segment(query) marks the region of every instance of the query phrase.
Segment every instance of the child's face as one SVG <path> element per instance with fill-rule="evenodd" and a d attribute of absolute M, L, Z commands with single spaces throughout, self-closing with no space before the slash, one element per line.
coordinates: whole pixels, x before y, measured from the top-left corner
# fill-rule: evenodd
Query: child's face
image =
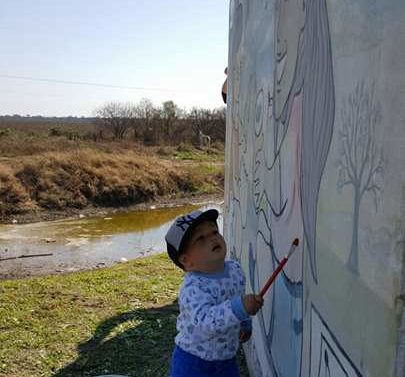
<path fill-rule="evenodd" d="M 180 257 L 180 261 L 184 266 L 186 271 L 215 272 L 221 271 L 223 269 L 226 252 L 226 246 L 224 238 L 219 232 L 216 223 L 206 221 L 200 224 L 194 229 L 185 251 Z"/>

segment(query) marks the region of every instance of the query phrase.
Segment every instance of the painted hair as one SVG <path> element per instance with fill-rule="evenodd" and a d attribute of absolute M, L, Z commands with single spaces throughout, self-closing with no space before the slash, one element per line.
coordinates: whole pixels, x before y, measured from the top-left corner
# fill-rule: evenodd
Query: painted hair
<path fill-rule="evenodd" d="M 294 96 L 301 91 L 303 92 L 302 139 L 300 176 L 301 207 L 303 219 L 304 231 L 310 257 L 311 270 L 315 281 L 317 281 L 316 246 L 316 225 L 318 197 L 321 179 L 326 162 L 332 137 L 335 109 L 335 95 L 330 37 L 326 0 L 304 0 L 305 12 L 305 24 L 300 41 L 295 74 L 291 91 L 282 115 L 282 121 L 288 121 L 291 113 L 291 109 Z"/>

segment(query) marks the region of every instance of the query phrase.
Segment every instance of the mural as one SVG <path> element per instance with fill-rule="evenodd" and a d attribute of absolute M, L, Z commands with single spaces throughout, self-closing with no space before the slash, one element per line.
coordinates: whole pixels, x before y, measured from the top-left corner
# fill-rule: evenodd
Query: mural
<path fill-rule="evenodd" d="M 386 171 L 389 167 L 384 151 L 381 128 L 385 123 L 383 104 L 378 95 L 381 84 L 368 77 L 347 82 L 341 79 L 339 61 L 334 52 L 334 43 L 341 29 L 330 9 L 335 9 L 338 2 L 323 0 L 231 0 L 230 5 L 230 26 L 227 99 L 228 103 L 225 194 L 226 212 L 224 231 L 232 257 L 240 261 L 246 272 L 249 291 L 258 292 L 279 262 L 287 253 L 294 238 L 300 238 L 300 245 L 267 295 L 263 309 L 254 319 L 253 336 L 245 348 L 252 376 L 291 377 L 322 376 L 393 376 L 399 325 L 395 313 L 403 304 L 395 298 L 400 296 L 401 265 L 403 258 L 403 222 L 390 219 L 390 226 L 382 217 L 379 223 L 363 223 L 364 211 L 369 212 L 370 200 L 374 200 L 374 214 L 380 215 L 385 193 Z M 385 247 L 386 269 L 380 272 L 381 281 L 375 282 L 377 257 L 364 251 L 365 244 L 368 250 Z M 366 342 L 378 340 L 384 339 L 384 351 L 374 349 Z M 384 246 L 380 243 L 383 226 L 389 235 Z M 370 335 L 367 326 L 378 326 L 377 334 Z M 365 319 L 369 317 L 372 309 L 375 316 L 366 324 Z M 371 232 L 375 237 L 366 237 Z"/>
<path fill-rule="evenodd" d="M 339 171 L 338 188 L 341 189 L 347 185 L 353 186 L 353 224 L 352 239 L 350 255 L 348 262 L 348 266 L 354 273 L 358 274 L 359 270 L 358 261 L 358 234 L 359 212 L 361 200 L 366 193 L 373 194 L 376 211 L 381 192 L 381 187 L 378 180 L 383 174 L 384 168 L 383 156 L 381 148 L 376 143 L 375 136 L 376 126 L 381 126 L 381 107 L 375 98 L 375 87 L 373 84 L 370 89 L 365 87 L 364 82 L 357 84 L 355 90 L 349 95 L 342 108 L 342 129 L 339 133 L 341 145 L 341 157 L 338 162 L 339 164 Z"/>
<path fill-rule="evenodd" d="M 329 329 L 326 323 L 322 318 L 317 310 L 313 306 L 311 309 L 311 334 L 310 347 L 318 351 L 311 353 L 311 365 L 310 375 L 326 377 L 334 376 L 338 377 L 357 376 L 361 376 L 361 374 L 345 352 Z M 317 331 L 312 331 L 312 328 L 321 329 Z"/>

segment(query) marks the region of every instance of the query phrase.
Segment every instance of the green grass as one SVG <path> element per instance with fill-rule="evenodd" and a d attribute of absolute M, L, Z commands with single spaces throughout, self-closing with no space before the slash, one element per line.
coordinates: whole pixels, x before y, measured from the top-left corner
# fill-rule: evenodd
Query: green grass
<path fill-rule="evenodd" d="M 175 159 L 182 160 L 199 161 L 224 162 L 224 151 L 211 148 L 200 149 L 185 145 L 181 145 L 173 151 L 172 155 Z"/>
<path fill-rule="evenodd" d="M 109 268 L 65 275 L 5 281 L 0 282 L 0 376 L 17 377 L 43 377 L 94 376 L 100 374 L 119 374 L 141 377 L 152 377 L 167 376 L 170 358 L 174 343 L 177 308 L 176 297 L 183 273 L 169 261 L 166 254 L 131 261 Z M 241 358 L 242 362 L 242 375 L 248 376 Z"/>
<path fill-rule="evenodd" d="M 224 165 L 222 164 L 202 163 L 195 168 L 196 171 L 197 169 L 200 173 L 208 175 L 216 175 L 214 174 L 221 175 L 219 174 L 224 175 Z"/>

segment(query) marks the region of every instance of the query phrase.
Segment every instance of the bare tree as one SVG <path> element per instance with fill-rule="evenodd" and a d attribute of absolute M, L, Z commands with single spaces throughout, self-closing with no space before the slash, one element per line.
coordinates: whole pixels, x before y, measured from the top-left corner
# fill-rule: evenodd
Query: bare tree
<path fill-rule="evenodd" d="M 188 116 L 189 121 L 191 121 L 192 125 L 195 135 L 195 139 L 198 139 L 201 131 L 204 134 L 209 136 L 214 140 L 218 140 L 224 143 L 225 137 L 225 117 L 226 119 L 225 107 L 217 109 L 212 110 L 200 108 L 193 108 L 190 112 Z"/>
<path fill-rule="evenodd" d="M 212 137 L 219 141 L 224 142 L 225 142 L 226 124 L 226 107 L 221 107 L 216 109 L 212 110 L 212 121 L 210 125 L 210 127 L 207 131 L 211 136 Z"/>
<path fill-rule="evenodd" d="M 358 252 L 358 237 L 359 213 L 361 201 L 365 194 L 369 193 L 373 197 L 376 211 L 378 206 L 381 190 L 379 180 L 384 174 L 384 162 L 382 148 L 377 145 L 375 132 L 376 126 L 381 124 L 381 105 L 375 97 L 375 89 L 374 84 L 367 88 L 362 82 L 357 84 L 354 90 L 343 104 L 342 111 L 342 129 L 339 133 L 341 151 L 341 155 L 338 161 L 339 176 L 337 185 L 340 192 L 347 184 L 353 187 L 353 223 L 351 249 L 347 264 L 348 268 L 355 274 L 359 273 Z"/>
<path fill-rule="evenodd" d="M 124 139 L 130 129 L 132 129 L 134 139 L 142 141 L 145 144 L 154 144 L 165 143 L 172 144 L 176 137 L 176 143 L 185 142 L 190 142 L 193 140 L 197 144 L 200 132 L 210 137 L 212 141 L 217 141 L 224 142 L 225 136 L 225 107 L 213 110 L 201 108 L 193 108 L 189 113 L 181 109 L 171 100 L 165 102 L 160 106 L 155 106 L 148 98 L 144 98 L 135 104 L 116 102 L 111 102 L 104 105 L 95 110 L 96 120 L 96 124 L 99 124 L 101 129 L 107 131 L 112 134 L 115 139 Z"/>
<path fill-rule="evenodd" d="M 188 115 L 188 119 L 192 122 L 191 123 L 194 133 L 194 137 L 196 141 L 198 140 L 199 142 L 199 136 L 201 132 L 206 129 L 209 124 L 210 120 L 210 111 L 208 110 L 194 107 L 194 109 L 193 107 Z"/>
<path fill-rule="evenodd" d="M 102 106 L 95 111 L 96 116 L 98 117 L 98 121 L 102 124 L 103 128 L 108 129 L 112 134 L 115 139 L 123 139 L 130 128 L 133 126 L 135 117 L 135 111 L 134 106 L 129 103 L 111 102 Z"/>
<path fill-rule="evenodd" d="M 172 101 L 171 100 L 163 103 L 162 113 L 163 123 L 164 135 L 166 140 L 170 142 L 171 142 L 174 136 L 173 133 L 174 126 L 180 114 L 180 110 L 176 104 Z"/>
<path fill-rule="evenodd" d="M 134 135 L 135 139 L 139 138 L 142 133 L 143 140 L 148 135 L 153 134 L 152 123 L 154 115 L 156 111 L 152 101 L 146 98 L 142 98 L 139 102 L 135 107 L 135 114 L 138 121 L 134 126 Z"/>

